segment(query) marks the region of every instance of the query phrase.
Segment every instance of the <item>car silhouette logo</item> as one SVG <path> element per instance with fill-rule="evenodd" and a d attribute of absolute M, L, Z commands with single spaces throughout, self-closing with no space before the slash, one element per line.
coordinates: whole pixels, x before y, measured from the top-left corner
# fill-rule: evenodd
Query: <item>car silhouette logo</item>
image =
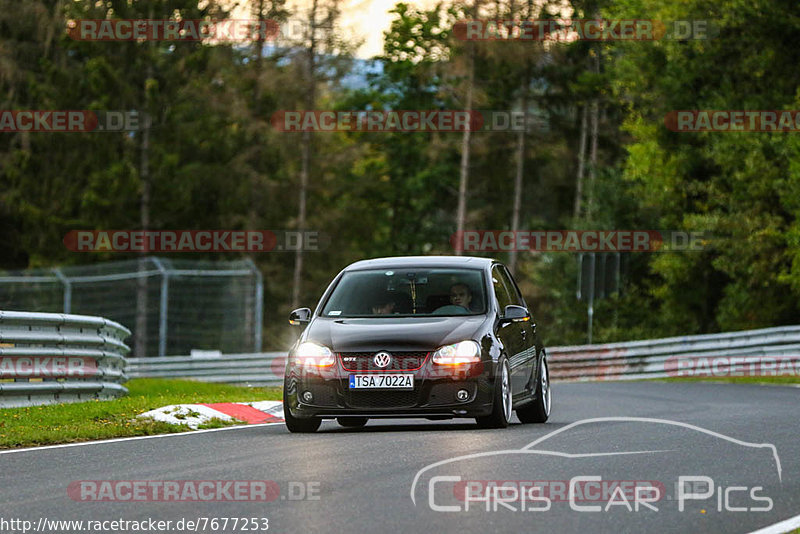
<path fill-rule="evenodd" d="M 379 352 L 374 355 L 373 360 L 374 365 L 380 368 L 384 368 L 388 366 L 391 362 L 392 357 L 390 353 L 386 352 Z"/>

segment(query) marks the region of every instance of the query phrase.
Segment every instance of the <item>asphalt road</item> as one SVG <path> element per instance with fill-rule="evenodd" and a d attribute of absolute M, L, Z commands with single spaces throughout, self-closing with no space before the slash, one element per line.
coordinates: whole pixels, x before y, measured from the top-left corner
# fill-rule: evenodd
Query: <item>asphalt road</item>
<path fill-rule="evenodd" d="M 173 533 L 179 521 L 191 521 L 218 518 L 217 529 L 201 520 L 197 532 L 221 532 L 223 518 L 229 518 L 226 532 L 232 532 L 234 518 L 239 518 L 237 531 L 242 532 L 242 518 L 268 518 L 269 532 L 626 532 L 748 532 L 800 514 L 800 388 L 722 384 L 633 382 L 629 383 L 555 384 L 552 420 L 543 425 L 514 424 L 506 430 L 481 430 L 466 420 L 432 422 L 423 420 L 371 421 L 365 429 L 349 430 L 327 421 L 316 435 L 290 435 L 282 425 L 249 427 L 193 434 L 0 453 L 0 532 L 21 532 L 20 525 L 1 521 L 25 520 L 47 532 L 76 532 L 77 528 L 45 528 L 50 520 L 170 520 Z M 91 501 L 103 495 L 103 485 L 81 485 L 81 481 L 269 481 L 267 494 L 273 501 L 208 501 L 151 502 L 153 489 L 134 500 Z M 116 482 L 113 499 L 127 499 L 132 494 Z M 216 484 L 213 496 L 236 498 L 234 492 Z M 515 488 L 499 492 L 489 482 L 499 480 Z M 264 522 L 247 523 L 248 532 L 263 532 Z M 122 527 L 106 523 L 107 531 L 126 532 Z M 581 477 L 601 477 L 601 481 L 579 482 Z M 635 486 L 656 488 L 636 495 Z M 684 478 L 683 495 L 675 484 Z M 569 497 L 570 480 L 577 491 Z M 532 480 L 542 489 L 531 490 Z"/>

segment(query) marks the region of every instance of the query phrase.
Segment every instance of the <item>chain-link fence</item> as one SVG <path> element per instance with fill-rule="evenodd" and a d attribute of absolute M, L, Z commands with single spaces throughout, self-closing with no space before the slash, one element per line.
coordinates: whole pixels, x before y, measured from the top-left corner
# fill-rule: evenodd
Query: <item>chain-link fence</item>
<path fill-rule="evenodd" d="M 250 259 L 222 262 L 144 257 L 140 259 L 75 266 L 0 273 L 0 309 L 39 312 L 59 312 L 107 317 L 127 327 L 134 333 L 128 343 L 137 357 L 189 354 L 192 349 L 220 350 L 226 353 L 259 352 L 261 348 L 263 305 L 263 283 L 261 274 Z"/>

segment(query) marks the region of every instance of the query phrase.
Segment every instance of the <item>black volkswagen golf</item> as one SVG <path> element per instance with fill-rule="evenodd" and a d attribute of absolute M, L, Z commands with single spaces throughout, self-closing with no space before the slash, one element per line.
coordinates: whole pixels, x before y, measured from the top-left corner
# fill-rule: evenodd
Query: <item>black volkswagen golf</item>
<path fill-rule="evenodd" d="M 335 418 L 344 427 L 362 427 L 371 418 L 423 417 L 428 419 L 475 418 L 481 427 L 500 428 L 508 426 L 514 409 L 522 423 L 541 423 L 549 419 L 551 394 L 545 348 L 541 345 L 531 313 L 510 273 L 502 263 L 486 258 L 430 256 L 382 258 L 356 262 L 340 272 L 328 287 L 314 312 L 305 307 L 291 312 L 290 324 L 307 326 L 288 356 L 284 384 L 284 416 L 290 432 L 315 432 L 323 419 Z"/>

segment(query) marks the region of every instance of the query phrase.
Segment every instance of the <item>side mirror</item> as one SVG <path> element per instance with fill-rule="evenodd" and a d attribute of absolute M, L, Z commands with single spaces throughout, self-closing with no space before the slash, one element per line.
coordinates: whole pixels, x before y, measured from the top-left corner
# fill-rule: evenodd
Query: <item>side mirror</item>
<path fill-rule="evenodd" d="M 312 313 L 309 308 L 300 308 L 291 312 L 289 318 L 289 324 L 295 326 L 308 324 L 310 321 Z"/>
<path fill-rule="evenodd" d="M 529 321 L 531 318 L 528 310 L 524 307 L 516 305 L 509 305 L 505 307 L 503 315 L 500 320 L 503 324 L 507 323 Z"/>

